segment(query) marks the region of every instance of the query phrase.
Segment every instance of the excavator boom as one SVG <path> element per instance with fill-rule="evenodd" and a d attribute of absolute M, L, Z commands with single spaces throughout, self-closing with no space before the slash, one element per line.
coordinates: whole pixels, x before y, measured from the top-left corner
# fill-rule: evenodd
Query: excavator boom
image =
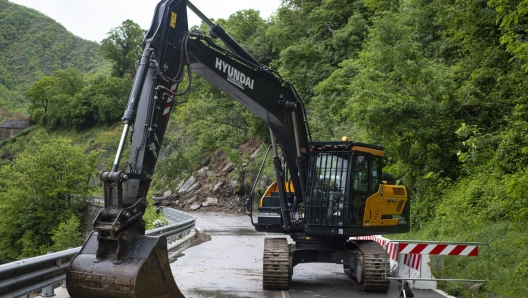
<path fill-rule="evenodd" d="M 191 92 L 192 72 L 199 74 L 265 122 L 270 129 L 276 182 L 261 199 L 258 224 L 254 224 L 257 231 L 289 234 L 296 244 L 291 248 L 285 238 L 276 238 L 265 241 L 263 276 L 263 287 L 271 289 L 287 289 L 294 265 L 309 262 L 331 262 L 343 264 L 346 273 L 360 284 L 363 289 L 371 291 L 387 291 L 388 285 L 382 272 L 384 256 L 383 250 L 378 244 L 348 240 L 352 236 L 404 232 L 409 230 L 409 211 L 405 186 L 389 185 L 382 174 L 383 147 L 350 141 L 311 142 L 304 106 L 292 85 L 253 57 L 218 25 L 214 24 L 187 0 L 161 0 L 156 7 L 152 23 L 143 42 L 144 49 L 123 118 L 124 126 L 112 170 L 101 172 L 100 179 L 104 184 L 105 205 L 94 221 L 92 234 L 88 237 L 80 252 L 72 261 L 67 274 L 68 290 L 72 298 L 83 297 L 183 297 L 175 282 L 170 269 L 165 238 L 145 236 L 145 223 L 142 218 L 147 206 L 146 198 L 159 156 L 172 107 Z M 187 6 L 210 26 L 210 35 L 224 43 L 225 47 L 219 46 L 203 32 L 188 30 Z M 129 160 L 123 165 L 121 158 L 130 136 Z M 375 268 L 372 274 L 366 268 Z"/>
<path fill-rule="evenodd" d="M 219 25 L 215 25 L 187 0 L 162 0 L 157 4 L 151 26 L 143 41 L 144 49 L 123 118 L 124 127 L 112 169 L 101 173 L 100 180 L 104 182 L 105 205 L 94 221 L 92 234 L 88 237 L 80 253 L 74 258 L 67 274 L 68 291 L 72 297 L 184 297 L 175 284 L 167 257 L 166 241 L 164 237 L 145 237 L 145 223 L 142 218 L 147 205 L 146 198 L 158 158 L 171 110 L 178 97 L 185 96 L 190 90 L 191 70 L 203 76 L 265 121 L 282 145 L 293 183 L 300 194 L 302 189 L 298 166 L 305 167 L 300 150 L 306 151 L 307 136 L 303 108 L 292 87 L 256 60 L 239 45 Z M 216 45 L 201 32 L 189 32 L 187 20 L 187 6 L 211 26 L 211 34 L 222 41 L 231 52 Z M 126 166 L 121 167 L 121 159 L 130 135 L 130 153 Z M 292 122 L 291 113 L 297 114 L 296 122 Z M 286 221 L 283 230 L 290 230 Z M 283 212 L 284 217 L 289 216 L 287 212 Z"/>
<path fill-rule="evenodd" d="M 158 158 L 172 106 L 185 73 L 182 60 L 181 35 L 187 31 L 186 1 L 163 0 L 157 4 L 151 27 L 143 41 L 144 51 L 138 65 L 137 72 L 123 118 L 124 128 L 111 172 L 101 172 L 100 177 L 104 184 L 105 205 L 94 221 L 93 226 L 94 230 L 87 239 L 78 255 L 72 260 L 67 276 L 68 291 L 72 298 L 83 297 L 184 297 L 178 288 L 171 272 L 167 251 L 167 242 L 164 236 L 145 236 L 145 223 L 142 217 L 147 205 L 146 197 Z M 130 154 L 125 167 L 120 170 L 120 160 L 125 148 L 130 134 Z M 173 34 L 176 27 L 182 34 Z M 170 45 L 179 45 L 179 49 L 173 49 Z"/>

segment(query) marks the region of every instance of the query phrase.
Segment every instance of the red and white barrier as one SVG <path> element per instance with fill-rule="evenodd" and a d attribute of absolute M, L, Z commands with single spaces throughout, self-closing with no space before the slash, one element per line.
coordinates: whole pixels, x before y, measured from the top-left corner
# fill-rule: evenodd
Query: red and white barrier
<path fill-rule="evenodd" d="M 431 271 L 429 267 L 425 266 L 427 268 L 420 268 L 422 260 L 426 263 L 430 262 L 428 256 L 423 256 L 420 254 L 404 254 L 400 252 L 401 247 L 400 245 L 404 243 L 391 242 L 391 240 L 378 235 L 374 236 L 363 236 L 353 237 L 353 239 L 362 240 L 372 240 L 377 242 L 386 249 L 391 264 L 390 268 L 397 271 L 398 276 L 407 276 L 411 277 L 424 276 L 431 277 Z M 411 283 L 411 288 L 420 289 L 436 289 L 436 282 L 431 282 L 417 281 Z"/>
<path fill-rule="evenodd" d="M 478 245 L 464 245 L 460 244 L 456 245 L 442 244 L 434 244 L 412 243 L 393 243 L 398 245 L 398 249 L 400 254 L 408 254 L 431 255 L 443 255 L 474 256 L 478 256 Z"/>
<path fill-rule="evenodd" d="M 387 253 L 391 260 L 395 262 L 400 262 L 398 257 L 401 252 L 400 251 L 398 243 L 390 242 L 391 240 L 378 235 L 374 236 L 363 236 L 353 237 L 354 239 L 361 240 L 372 240 L 377 242 L 386 249 Z M 420 264 L 422 257 L 418 254 L 413 254 L 411 255 L 405 255 L 403 258 L 403 264 L 417 270 L 420 268 Z"/>
<path fill-rule="evenodd" d="M 491 250 L 488 244 L 477 242 L 449 242 L 427 241 L 395 240 L 391 240 L 378 236 L 360 236 L 356 237 L 352 237 L 351 240 L 371 240 L 377 242 L 384 247 L 390 260 L 390 275 L 389 279 L 404 280 L 409 283 L 411 288 L 418 289 L 436 289 L 436 281 L 469 281 L 473 282 L 477 281 L 482 282 L 490 280 L 490 260 Z M 435 278 L 432 274 L 430 264 L 430 255 L 436 255 L 443 259 L 444 256 L 467 257 L 473 257 L 476 265 L 480 257 L 488 259 L 487 277 L 474 277 L 470 278 L 464 277 L 460 278 L 446 277 Z M 482 256 L 479 255 L 479 246 L 483 246 Z"/>

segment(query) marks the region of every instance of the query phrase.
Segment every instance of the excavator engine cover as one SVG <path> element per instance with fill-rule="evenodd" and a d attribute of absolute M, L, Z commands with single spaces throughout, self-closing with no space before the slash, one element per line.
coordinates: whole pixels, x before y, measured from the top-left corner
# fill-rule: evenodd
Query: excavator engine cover
<path fill-rule="evenodd" d="M 100 259 L 96 259 L 96 252 L 98 247 L 97 232 L 92 232 L 81 250 L 71 262 L 67 276 L 67 285 L 69 294 L 72 298 L 135 297 L 147 298 L 148 297 L 185 298 L 177 286 L 171 271 L 167 251 L 167 242 L 165 236 L 137 236 L 123 257 L 118 262 L 114 256 L 104 256 Z"/>

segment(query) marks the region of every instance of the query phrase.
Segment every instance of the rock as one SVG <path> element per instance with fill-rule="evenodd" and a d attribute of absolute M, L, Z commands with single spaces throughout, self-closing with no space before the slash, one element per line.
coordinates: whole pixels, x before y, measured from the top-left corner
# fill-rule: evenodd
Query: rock
<path fill-rule="evenodd" d="M 197 202 L 198 203 L 193 203 L 190 207 L 190 209 L 191 211 L 195 211 L 199 209 L 202 205 L 201 203 Z"/>
<path fill-rule="evenodd" d="M 212 156 L 209 156 L 206 158 L 201 162 L 200 161 L 200 165 L 204 166 L 209 164 L 211 162 L 212 158 Z"/>
<path fill-rule="evenodd" d="M 198 181 L 197 181 L 187 189 L 187 193 L 190 193 L 201 186 L 200 182 Z"/>
<path fill-rule="evenodd" d="M 218 182 L 220 183 L 215 184 L 212 191 L 214 193 L 216 193 L 218 190 L 223 184 L 223 182 Z"/>
<path fill-rule="evenodd" d="M 158 201 L 162 201 L 166 199 L 165 197 L 152 197 L 152 198 L 155 202 Z"/>
<path fill-rule="evenodd" d="M 236 188 L 240 187 L 240 184 L 238 180 L 235 179 L 231 181 L 231 185 L 233 189 L 238 189 Z"/>
<path fill-rule="evenodd" d="M 171 195 L 165 198 L 170 201 L 174 201 L 178 199 L 179 197 L 179 195 L 178 194 L 175 194 Z"/>
<path fill-rule="evenodd" d="M 199 170 L 198 170 L 196 174 L 197 174 L 197 176 L 203 177 L 207 177 L 207 176 L 209 172 L 209 168 L 208 167 L 204 167 Z"/>
<path fill-rule="evenodd" d="M 166 191 L 163 193 L 164 198 L 165 197 L 168 197 L 172 195 L 172 191 L 170 190 Z"/>
<path fill-rule="evenodd" d="M 196 179 L 194 176 L 192 176 L 187 180 L 185 181 L 179 190 L 178 193 L 183 193 L 188 192 L 189 188 L 194 185 L 197 180 Z"/>
<path fill-rule="evenodd" d="M 218 200 L 217 198 L 209 197 L 208 197 L 205 202 L 202 203 L 203 208 L 204 207 L 213 206 L 217 206 L 218 204 Z"/>
<path fill-rule="evenodd" d="M 252 159 L 256 157 L 260 151 L 261 147 L 258 147 L 250 156 Z"/>
<path fill-rule="evenodd" d="M 186 181 L 187 180 L 181 180 L 177 187 L 175 188 L 180 189 L 181 189 L 184 184 Z"/>
<path fill-rule="evenodd" d="M 186 200 L 184 203 L 186 205 L 194 203 L 197 199 L 197 196 L 196 195 Z"/>
<path fill-rule="evenodd" d="M 476 292 L 480 292 L 483 286 L 483 284 L 473 284 L 468 286 L 468 290 Z"/>
<path fill-rule="evenodd" d="M 231 172 L 234 168 L 234 164 L 231 162 L 227 164 L 222 170 L 222 172 L 229 173 L 227 172 Z"/>
<path fill-rule="evenodd" d="M 154 201 L 153 205 L 156 206 L 169 206 L 172 204 L 169 201 L 165 200 L 157 200 L 159 201 Z"/>

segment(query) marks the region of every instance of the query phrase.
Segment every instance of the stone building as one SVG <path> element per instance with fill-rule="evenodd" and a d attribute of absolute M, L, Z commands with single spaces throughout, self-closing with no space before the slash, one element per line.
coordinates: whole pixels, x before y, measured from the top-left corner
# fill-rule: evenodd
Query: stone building
<path fill-rule="evenodd" d="M 4 140 L 20 132 L 30 126 L 30 121 L 28 120 L 4 120 L 0 125 L 0 141 Z"/>

